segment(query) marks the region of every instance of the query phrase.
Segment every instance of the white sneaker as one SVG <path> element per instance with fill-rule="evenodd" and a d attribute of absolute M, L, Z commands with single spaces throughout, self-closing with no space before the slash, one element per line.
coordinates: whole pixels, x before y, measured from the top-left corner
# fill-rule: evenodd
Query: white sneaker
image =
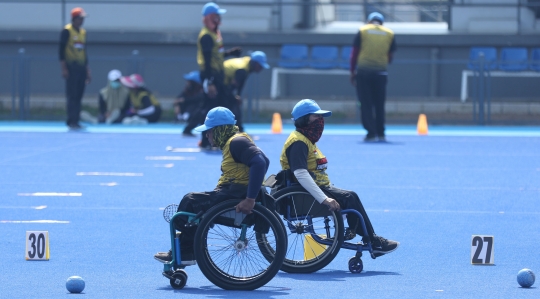
<path fill-rule="evenodd" d="M 133 118 L 131 117 L 126 117 L 122 120 L 122 124 L 127 125 L 128 125 L 132 124 Z"/>
<path fill-rule="evenodd" d="M 98 119 L 97 118 L 92 116 L 89 112 L 83 110 L 83 111 L 80 112 L 80 117 L 82 121 L 88 122 L 92 124 L 96 124 L 98 123 Z"/>
<path fill-rule="evenodd" d="M 140 125 L 144 125 L 148 124 L 148 123 L 147 119 L 139 117 L 139 116 L 136 115 L 132 117 L 132 124 Z"/>
<path fill-rule="evenodd" d="M 106 120 L 106 124 L 112 124 L 120 115 L 120 110 L 118 109 L 114 109 Z"/>

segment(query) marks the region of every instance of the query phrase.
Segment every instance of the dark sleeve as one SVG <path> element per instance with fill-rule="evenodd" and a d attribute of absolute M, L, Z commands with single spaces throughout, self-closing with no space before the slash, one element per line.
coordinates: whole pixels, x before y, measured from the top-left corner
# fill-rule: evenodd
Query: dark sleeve
<path fill-rule="evenodd" d="M 255 144 L 245 137 L 237 137 L 230 142 L 230 152 L 235 162 L 245 164 L 250 168 L 249 173 L 249 179 L 247 195 L 248 198 L 256 198 L 257 195 L 261 187 L 264 177 L 269 166 L 269 160 L 259 148 Z"/>
<path fill-rule="evenodd" d="M 122 115 L 126 115 L 131 106 L 131 102 L 128 94 L 128 97 L 127 97 L 121 110 L 122 114 Z"/>
<path fill-rule="evenodd" d="M 207 35 L 202 36 L 200 42 L 202 50 L 202 52 L 205 64 L 205 70 L 203 70 L 203 73 L 201 77 L 202 78 L 208 79 L 212 76 L 211 61 L 212 51 L 214 44 L 213 40 L 209 34 L 205 34 Z"/>
<path fill-rule="evenodd" d="M 248 72 L 246 70 L 242 69 L 241 70 L 237 70 L 235 73 L 235 79 L 237 86 L 237 95 L 241 95 L 243 88 L 248 76 Z"/>
<path fill-rule="evenodd" d="M 151 101 L 149 96 L 144 96 L 141 100 L 141 107 L 137 108 L 138 109 L 144 109 L 149 107 L 153 105 Z"/>
<path fill-rule="evenodd" d="M 286 153 L 290 168 L 293 172 L 298 169 L 308 169 L 307 163 L 308 149 L 307 145 L 301 141 L 296 141 L 287 148 Z"/>
<path fill-rule="evenodd" d="M 358 32 L 354 39 L 351 52 L 350 61 L 350 69 L 351 73 L 355 71 L 356 68 L 358 55 L 360 51 L 360 42 L 361 44 L 360 32 Z"/>
<path fill-rule="evenodd" d="M 59 51 L 59 60 L 61 61 L 65 60 L 65 48 L 67 44 L 69 37 L 69 32 L 67 29 L 63 29 L 61 32 L 60 38 Z"/>
<path fill-rule="evenodd" d="M 99 105 L 99 109 L 101 114 L 105 114 L 106 113 L 107 105 L 102 96 L 101 91 L 99 94 L 99 100 L 98 98 Z"/>

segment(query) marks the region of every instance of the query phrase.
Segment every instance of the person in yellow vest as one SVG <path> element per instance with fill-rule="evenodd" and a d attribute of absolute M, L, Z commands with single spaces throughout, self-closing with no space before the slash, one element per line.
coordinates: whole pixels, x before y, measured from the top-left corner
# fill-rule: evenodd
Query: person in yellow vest
<path fill-rule="evenodd" d="M 226 106 L 235 114 L 238 127 L 242 133 L 244 130 L 242 122 L 242 103 L 241 94 L 246 81 L 250 73 L 260 73 L 263 69 L 267 69 L 270 67 L 267 62 L 266 54 L 261 51 L 255 51 L 249 56 L 229 59 L 224 62 L 225 77 L 224 81 L 226 97 Z"/>
<path fill-rule="evenodd" d="M 88 61 L 86 49 L 86 31 L 81 27 L 86 16 L 85 12 L 82 8 L 78 7 L 71 10 L 71 23 L 66 25 L 61 32 L 59 50 L 59 54 L 62 76 L 66 81 L 67 115 L 67 119 L 66 123 L 70 129 L 76 130 L 82 128 L 79 123 L 81 108 L 81 103 L 85 87 L 91 80 L 90 71 L 88 67 Z"/>
<path fill-rule="evenodd" d="M 257 147 L 251 138 L 245 133 L 240 133 L 233 113 L 225 107 L 217 107 L 210 110 L 207 115 L 204 124 L 194 129 L 200 132 L 205 131 L 212 146 L 218 147 L 222 150 L 221 175 L 216 188 L 212 191 L 186 194 L 180 202 L 178 210 L 196 213 L 207 210 L 213 206 L 226 200 L 238 198 L 244 198 L 236 207 L 237 212 L 241 212 L 249 215 L 255 204 L 255 200 L 261 189 L 262 184 L 269 165 L 269 160 L 261 149 Z M 177 230 L 181 231 L 181 256 L 183 265 L 191 265 L 195 263 L 193 248 L 193 243 L 195 228 L 186 228 L 187 218 L 181 218 L 173 224 Z M 154 258 L 162 263 L 170 262 L 172 257 L 170 251 L 157 253 Z"/>
<path fill-rule="evenodd" d="M 154 95 L 146 88 L 142 76 L 138 74 L 133 74 L 128 77 L 122 77 L 120 80 L 122 84 L 129 88 L 129 99 L 125 104 L 121 112 L 124 117 L 122 121 L 123 124 L 142 124 L 159 122 L 162 110 L 160 104 Z"/>
<path fill-rule="evenodd" d="M 207 2 L 202 9 L 203 21 L 203 27 L 199 33 L 197 45 L 198 49 L 197 56 L 197 61 L 201 74 L 201 80 L 207 89 L 214 89 L 219 99 L 223 96 L 223 88 L 224 70 L 223 63 L 225 57 L 234 56 L 238 57 L 241 53 L 241 48 L 237 47 L 227 50 L 224 49 L 223 38 L 219 26 L 221 23 L 221 15 L 225 13 L 226 9 L 221 9 L 215 2 Z M 218 105 L 223 104 L 218 101 Z"/>
<path fill-rule="evenodd" d="M 385 108 L 387 77 L 387 67 L 393 58 L 393 54 L 396 50 L 396 45 L 393 31 L 383 26 L 384 19 L 383 15 L 377 12 L 373 12 L 368 17 L 368 23 L 360 28 L 354 40 L 350 61 L 350 75 L 351 85 L 356 86 L 357 96 L 360 103 L 362 123 L 367 133 L 364 139 L 365 142 L 382 141 L 386 141 L 385 130 Z"/>
<path fill-rule="evenodd" d="M 357 216 L 347 215 L 347 221 L 349 225 L 346 231 L 346 240 L 353 239 L 357 234 L 361 236 L 364 243 L 371 240 L 374 256 L 380 256 L 396 250 L 400 243 L 389 240 L 375 234 L 373 227 L 359 197 L 355 192 L 340 189 L 331 184 L 329 177 L 326 172 L 328 165 L 328 159 L 321 151 L 316 144 L 321 137 L 324 129 L 324 118 L 332 115 L 331 111 L 321 110 L 318 104 L 310 99 L 305 99 L 298 102 L 291 111 L 296 129 L 290 134 L 283 147 L 280 158 L 280 163 L 283 170 L 291 171 L 298 183 L 320 203 L 328 206 L 329 210 L 352 209 L 357 210 L 363 217 L 369 236 L 363 236 L 362 227 Z"/>

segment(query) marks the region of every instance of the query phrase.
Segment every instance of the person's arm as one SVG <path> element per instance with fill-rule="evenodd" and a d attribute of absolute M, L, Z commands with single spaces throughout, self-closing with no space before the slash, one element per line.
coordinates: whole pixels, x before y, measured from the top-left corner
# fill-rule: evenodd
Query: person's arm
<path fill-rule="evenodd" d="M 298 141 L 289 146 L 286 152 L 290 167 L 301 186 L 314 197 L 314 199 L 320 203 L 328 206 L 330 210 L 339 210 L 340 208 L 339 204 L 333 199 L 326 196 L 326 195 L 316 183 L 310 174 L 307 169 L 307 165 L 308 147 L 304 142 Z"/>
<path fill-rule="evenodd" d="M 356 72 L 357 60 L 360 50 L 361 37 L 359 31 L 355 37 L 353 43 L 351 52 L 350 57 L 350 80 L 352 85 L 356 85 L 355 72 Z"/>
<path fill-rule="evenodd" d="M 108 116 L 107 113 L 107 105 L 102 95 L 100 91 L 98 99 L 99 107 L 100 114 L 103 115 Z"/>
<path fill-rule="evenodd" d="M 155 108 L 151 101 L 149 95 L 145 96 L 141 99 L 141 105 L 142 105 L 137 111 L 137 115 L 144 116 L 150 115 L 154 113 L 155 112 Z"/>
<path fill-rule="evenodd" d="M 237 95 L 240 96 L 246 81 L 248 76 L 248 72 L 246 70 L 240 69 L 242 70 L 237 70 L 235 73 L 235 82 L 237 91 Z"/>
<path fill-rule="evenodd" d="M 237 211 L 247 214 L 250 214 L 255 204 L 255 199 L 261 188 L 267 170 L 269 165 L 269 161 L 264 154 L 255 144 L 245 137 L 237 137 L 230 142 L 230 152 L 235 162 L 244 164 L 249 167 L 249 179 L 246 197 L 244 200 L 237 205 Z"/>
<path fill-rule="evenodd" d="M 230 49 L 229 49 L 224 52 L 224 57 L 228 57 L 232 56 L 236 57 L 240 57 L 240 56 L 242 53 L 242 48 L 240 47 L 234 47 Z"/>
<path fill-rule="evenodd" d="M 69 75 L 69 71 L 68 71 L 65 59 L 65 49 L 68 42 L 69 36 L 69 32 L 66 28 L 61 31 L 59 49 L 59 58 L 61 67 L 62 75 L 63 77 L 67 79 Z"/>
<path fill-rule="evenodd" d="M 201 78 L 208 79 L 210 79 L 212 76 L 211 60 L 212 56 L 212 50 L 214 46 L 214 43 L 211 36 L 209 34 L 205 34 L 207 35 L 202 36 L 200 42 L 202 50 L 202 52 L 205 64 L 205 69 L 201 71 L 203 72 Z"/>
<path fill-rule="evenodd" d="M 395 41 L 395 37 L 393 37 L 392 40 L 388 54 L 388 62 L 389 64 L 392 63 L 393 59 L 393 54 L 397 49 Z"/>

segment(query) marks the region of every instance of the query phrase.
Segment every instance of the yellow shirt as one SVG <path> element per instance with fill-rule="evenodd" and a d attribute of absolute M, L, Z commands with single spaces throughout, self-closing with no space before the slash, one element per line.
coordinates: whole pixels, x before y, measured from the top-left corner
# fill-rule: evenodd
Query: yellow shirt
<path fill-rule="evenodd" d="M 212 70 L 218 73 L 223 71 L 224 53 L 224 48 L 222 39 L 220 33 L 216 33 L 212 31 L 205 27 L 203 27 L 199 34 L 198 39 L 197 45 L 198 49 L 197 56 L 197 62 L 199 66 L 200 71 L 205 71 L 205 62 L 202 50 L 201 39 L 203 36 L 208 34 L 212 38 L 213 42 L 213 46 L 211 54 L 211 59 L 210 66 Z"/>
<path fill-rule="evenodd" d="M 314 144 L 306 137 L 298 131 L 293 131 L 289 136 L 284 145 L 282 151 L 280 158 L 280 163 L 283 170 L 290 169 L 290 166 L 287 158 L 286 153 L 287 148 L 295 142 L 299 141 L 303 142 L 307 145 L 308 149 L 308 154 L 307 161 L 308 169 L 307 169 L 314 178 L 315 183 L 319 186 L 326 186 L 330 185 L 330 181 L 328 176 L 325 172 L 327 168 L 327 159 L 318 148 L 315 144 Z"/>
<path fill-rule="evenodd" d="M 249 167 L 242 163 L 237 163 L 232 156 L 230 152 L 230 144 L 233 139 L 239 137 L 245 137 L 252 141 L 252 139 L 245 133 L 237 133 L 228 139 L 224 147 L 222 152 L 223 158 L 221 165 L 222 174 L 218 182 L 218 186 L 234 183 L 235 184 L 248 185 L 249 181 Z"/>
<path fill-rule="evenodd" d="M 357 60 L 357 65 L 359 68 L 379 70 L 386 70 L 388 63 L 388 55 L 394 36 L 393 31 L 381 25 L 373 24 L 367 24 L 359 28 L 361 41 L 360 44 L 360 51 Z"/>
<path fill-rule="evenodd" d="M 249 64 L 251 60 L 251 57 L 247 56 L 245 57 L 229 59 L 224 62 L 224 69 L 225 75 L 224 82 L 225 86 L 229 86 L 230 85 L 234 82 L 235 76 L 236 71 L 241 69 L 246 70 L 249 74 Z"/>
<path fill-rule="evenodd" d="M 65 57 L 66 63 L 76 63 L 82 65 L 86 65 L 86 56 L 85 49 L 86 37 L 86 33 L 85 29 L 81 28 L 80 27 L 78 32 L 71 24 L 67 24 L 64 28 L 69 31 L 69 37 L 65 49 Z"/>

